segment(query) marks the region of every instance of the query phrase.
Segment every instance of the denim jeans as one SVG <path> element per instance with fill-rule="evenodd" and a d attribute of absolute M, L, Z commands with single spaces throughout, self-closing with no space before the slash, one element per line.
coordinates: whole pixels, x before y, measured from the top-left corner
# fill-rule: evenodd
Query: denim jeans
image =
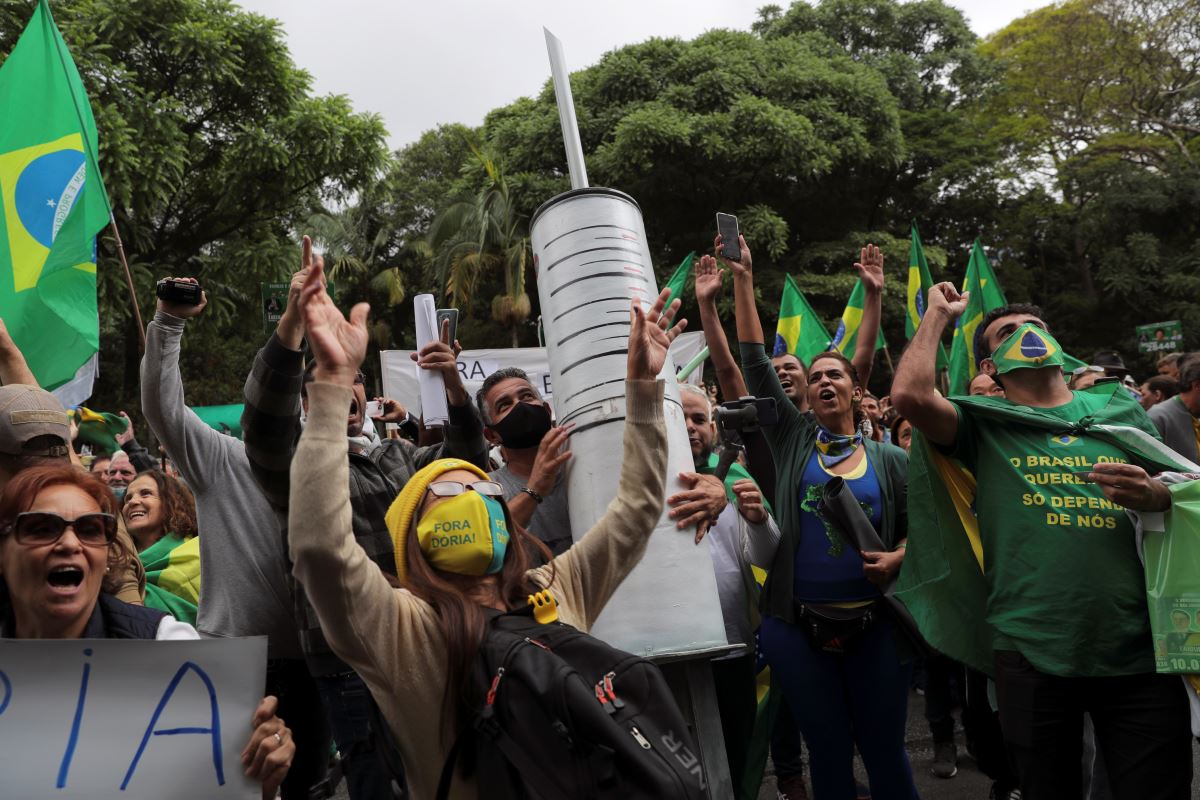
<path fill-rule="evenodd" d="M 774 679 L 779 681 L 809 750 L 809 767 L 814 796 L 823 800 L 853 800 L 856 796 L 853 761 L 856 744 L 869 777 L 871 796 L 877 800 L 918 800 L 904 743 L 910 668 L 899 661 L 892 622 L 882 618 L 857 637 L 842 655 L 816 649 L 803 629 L 775 617 L 764 617 L 759 636 Z"/>
<path fill-rule="evenodd" d="M 315 677 L 332 728 L 333 738 L 340 752 L 350 800 L 387 800 L 393 797 L 392 777 L 385 768 L 382 759 L 376 752 L 369 725 L 371 696 L 368 689 L 357 673 L 350 672 L 333 675 Z"/>

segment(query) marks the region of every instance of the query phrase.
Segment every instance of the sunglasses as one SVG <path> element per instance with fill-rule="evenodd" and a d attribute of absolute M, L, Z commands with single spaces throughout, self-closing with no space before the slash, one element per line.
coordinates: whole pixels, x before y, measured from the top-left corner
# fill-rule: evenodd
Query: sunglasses
<path fill-rule="evenodd" d="M 106 547 L 114 541 L 117 533 L 117 521 L 113 515 L 105 513 L 93 513 L 81 515 L 73 520 L 66 519 L 56 514 L 47 512 L 24 512 L 17 515 L 9 527 L 18 543 L 27 546 L 38 546 L 53 545 L 59 541 L 68 527 L 73 529 L 78 540 L 85 545 L 95 547 Z"/>
<path fill-rule="evenodd" d="M 503 488 L 499 483 L 491 481 L 479 481 L 468 484 L 456 481 L 435 481 L 429 485 L 428 490 L 431 494 L 440 497 L 451 497 L 463 494 L 469 490 L 473 490 L 484 496 L 499 498 L 503 496 Z"/>

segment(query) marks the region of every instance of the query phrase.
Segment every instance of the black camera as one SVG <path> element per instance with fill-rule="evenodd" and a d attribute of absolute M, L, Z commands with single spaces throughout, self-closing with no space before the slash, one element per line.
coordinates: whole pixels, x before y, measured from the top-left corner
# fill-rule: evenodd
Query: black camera
<path fill-rule="evenodd" d="M 723 431 L 755 431 L 764 426 L 770 426 L 778 423 L 778 411 L 775 399 L 770 397 L 757 398 L 752 396 L 745 396 L 736 400 L 724 402 L 716 408 L 717 426 Z"/>
<path fill-rule="evenodd" d="M 156 296 L 166 302 L 179 305 L 195 306 L 201 304 L 203 297 L 203 290 L 199 284 L 190 282 L 171 279 L 161 279 L 156 285 Z"/>

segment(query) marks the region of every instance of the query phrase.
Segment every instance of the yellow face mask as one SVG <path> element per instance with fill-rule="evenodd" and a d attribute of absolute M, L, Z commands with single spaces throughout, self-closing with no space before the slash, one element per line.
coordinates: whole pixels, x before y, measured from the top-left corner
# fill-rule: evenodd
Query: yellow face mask
<path fill-rule="evenodd" d="M 466 491 L 439 504 L 422 516 L 417 526 L 418 543 L 427 560 L 437 569 L 463 575 L 480 576 L 499 572 L 502 568 L 510 536 L 507 528 L 503 506 L 499 501 L 474 491 Z"/>

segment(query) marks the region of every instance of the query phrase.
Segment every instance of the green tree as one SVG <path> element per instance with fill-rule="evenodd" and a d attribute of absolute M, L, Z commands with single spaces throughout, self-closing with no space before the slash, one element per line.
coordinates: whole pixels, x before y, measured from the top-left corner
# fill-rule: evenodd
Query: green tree
<path fill-rule="evenodd" d="M 385 161 L 384 128 L 375 116 L 354 112 L 344 96 L 312 97 L 309 76 L 292 63 L 277 22 L 246 12 L 226 0 L 62 0 L 54 4 L 55 16 L 80 70 L 93 105 L 99 133 L 101 166 L 129 258 L 144 316 L 153 313 L 153 281 L 170 273 L 199 276 L 211 299 L 205 321 L 189 333 L 184 369 L 204 375 L 190 401 L 234 402 L 255 344 L 263 338 L 260 315 L 237 312 L 258 307 L 258 282 L 285 277 L 296 265 L 296 228 L 324 201 L 337 202 L 374 180 Z M 139 347 L 128 296 L 110 237 L 102 237 L 97 265 L 101 323 L 101 376 L 97 394 L 122 405 L 136 399 Z M 0 53 L 8 53 L 34 8 L 26 0 L 0 0 Z"/>
<path fill-rule="evenodd" d="M 467 139 L 472 158 L 463 166 L 466 176 L 482 174 L 482 182 L 473 197 L 454 203 L 439 214 L 430 228 L 429 247 L 433 251 L 436 273 L 445 295 L 458 306 L 469 311 L 473 304 L 478 283 L 483 276 L 499 274 L 503 281 L 503 292 L 494 295 L 491 304 L 491 318 L 510 330 L 512 347 L 518 347 L 520 326 L 530 317 L 531 301 L 525 290 L 525 272 L 531 258 L 526 217 L 518 211 L 507 178 L 495 159 L 471 139 Z"/>

